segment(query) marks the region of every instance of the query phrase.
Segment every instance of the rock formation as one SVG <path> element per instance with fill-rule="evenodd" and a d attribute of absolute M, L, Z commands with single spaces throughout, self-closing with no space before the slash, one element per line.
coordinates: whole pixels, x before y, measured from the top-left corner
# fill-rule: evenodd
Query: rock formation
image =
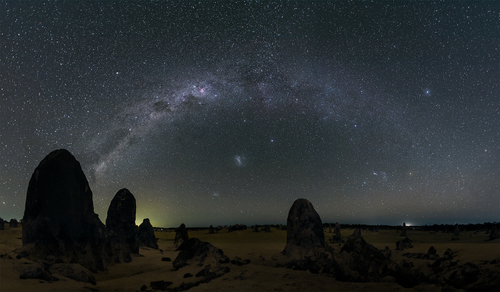
<path fill-rule="evenodd" d="M 210 265 L 212 268 L 218 266 L 222 263 L 229 263 L 229 258 L 224 255 L 223 251 L 219 249 L 207 242 L 203 242 L 196 238 L 191 238 L 184 243 L 179 249 L 180 251 L 176 258 L 173 262 L 173 266 L 176 270 L 181 268 L 189 264 L 193 263 L 199 265 Z"/>
<path fill-rule="evenodd" d="M 145 218 L 139 227 L 138 234 L 139 239 L 141 243 L 145 246 L 155 249 L 159 249 L 157 242 L 154 232 L 154 230 L 148 218 Z"/>
<path fill-rule="evenodd" d="M 335 236 L 340 239 L 342 238 L 341 235 L 340 229 L 340 225 L 339 222 L 336 222 L 334 232 L 335 230 Z"/>
<path fill-rule="evenodd" d="M 496 239 L 500 237 L 499 234 L 497 224 L 494 224 L 492 227 L 491 231 L 489 235 L 489 239 L 491 240 Z"/>
<path fill-rule="evenodd" d="M 17 220 L 13 218 L 13 219 L 10 220 L 9 224 L 9 228 L 17 228 L 18 226 L 18 222 Z"/>
<path fill-rule="evenodd" d="M 344 243 L 344 239 L 343 241 L 340 231 L 340 225 L 337 221 L 334 228 L 334 234 L 330 240 L 331 243 L 336 243 L 340 244 Z M 360 238 L 360 233 L 359 236 Z"/>
<path fill-rule="evenodd" d="M 410 243 L 412 242 L 409 238 L 405 238 L 405 239 L 397 241 L 396 244 L 396 250 L 402 250 L 410 248 L 411 248 L 414 246 Z"/>
<path fill-rule="evenodd" d="M 390 274 L 395 265 L 385 254 L 372 245 L 367 243 L 362 237 L 350 237 L 343 246 L 337 259 L 341 267 L 342 271 L 337 273 L 337 279 L 344 281 L 365 282 L 369 282 L 378 281 L 382 278 Z"/>
<path fill-rule="evenodd" d="M 455 237 L 459 237 L 460 235 L 460 229 L 458 223 L 455 224 L 454 235 Z"/>
<path fill-rule="evenodd" d="M 353 238 L 361 238 L 361 230 L 362 229 L 356 228 L 353 233 L 350 237 Z"/>
<path fill-rule="evenodd" d="M 214 229 L 213 225 L 210 225 L 209 230 L 209 234 L 214 234 L 215 233 L 215 229 Z"/>
<path fill-rule="evenodd" d="M 5 224 L 3 219 L 1 217 L 0 219 L 0 230 L 5 230 Z"/>
<path fill-rule="evenodd" d="M 292 206 L 289 212 L 287 220 L 287 244 L 278 259 L 278 266 L 302 270 L 309 270 L 315 273 L 321 272 L 326 273 L 335 274 L 337 266 L 333 256 L 333 250 L 325 243 L 324 232 L 322 222 L 320 217 L 308 200 L 304 199 L 297 199 Z"/>
<path fill-rule="evenodd" d="M 85 176 L 81 168 L 80 164 L 70 152 L 61 149 L 53 151 L 44 158 L 35 170 L 30 180 L 28 188 L 22 227 L 22 234 L 23 250 L 20 255 L 34 259 L 48 260 L 49 257 L 55 261 L 63 263 L 78 263 L 94 272 L 105 269 L 109 260 L 110 249 L 106 241 L 106 233 L 105 226 L 94 212 L 92 194 Z"/>
<path fill-rule="evenodd" d="M 113 250 L 114 262 L 129 262 L 132 260 L 131 253 L 138 254 L 140 242 L 138 236 L 138 229 L 135 224 L 136 216 L 136 201 L 134 196 L 129 190 L 124 188 L 118 191 L 111 202 L 107 213 L 106 226 L 108 233 L 108 240 L 110 243 Z"/>
<path fill-rule="evenodd" d="M 189 239 L 188 232 L 184 223 L 182 223 L 176 231 L 174 242 L 174 246 L 175 248 L 179 248 L 183 243 L 188 241 Z"/>
<path fill-rule="evenodd" d="M 402 226 L 402 228 L 400 236 L 405 236 L 406 238 L 406 226 L 405 221 Z"/>

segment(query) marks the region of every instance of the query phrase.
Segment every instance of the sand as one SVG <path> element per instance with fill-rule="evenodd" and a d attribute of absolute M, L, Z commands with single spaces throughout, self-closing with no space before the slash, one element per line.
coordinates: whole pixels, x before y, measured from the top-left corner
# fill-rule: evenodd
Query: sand
<path fill-rule="evenodd" d="M 286 242 L 286 231 L 271 228 L 272 232 L 254 232 L 250 229 L 230 232 L 223 230 L 215 234 L 208 234 L 208 230 L 189 231 L 190 238 L 196 237 L 203 241 L 207 241 L 219 248 L 231 259 L 238 257 L 251 260 L 250 264 L 240 266 L 229 264 L 230 272 L 210 282 L 188 289 L 194 291 L 441 291 L 443 288 L 433 285 L 423 284 L 410 288 L 405 288 L 390 280 L 385 283 L 353 283 L 337 281 L 333 276 L 275 267 L 273 257 L 284 249 Z M 60 280 L 54 282 L 32 279 L 19 279 L 19 269 L 31 261 L 24 258 L 16 259 L 16 251 L 22 247 L 21 234 L 21 226 L 10 229 L 6 223 L 6 230 L 0 231 L 0 291 L 140 291 L 143 284 L 151 291 L 150 282 L 155 281 L 170 281 L 174 283 L 169 287 L 176 287 L 185 282 L 195 282 L 197 277 L 183 278 L 186 273 L 196 274 L 202 267 L 190 265 L 175 271 L 171 265 L 177 254 L 173 246 L 175 231 L 156 232 L 160 250 L 141 248 L 139 256 L 134 256 L 132 262 L 109 266 L 107 271 L 94 274 L 98 285 L 79 282 L 59 276 Z M 413 242 L 413 248 L 402 251 L 396 251 L 396 241 L 402 239 L 396 230 L 382 230 L 378 232 L 362 231 L 363 238 L 381 250 L 388 245 L 392 252 L 392 260 L 396 262 L 404 260 L 413 262 L 416 267 L 432 262 L 427 260 L 409 259 L 402 255 L 407 252 L 418 253 L 426 253 L 430 246 L 434 246 L 440 256 L 449 248 L 457 253 L 459 264 L 470 262 L 493 271 L 500 271 L 500 265 L 489 263 L 494 260 L 500 261 L 500 239 L 487 241 L 488 235 L 483 232 L 461 232 L 460 240 L 452 241 L 452 233 L 438 233 L 434 234 L 424 231 L 407 230 L 407 235 Z M 342 229 L 341 233 L 345 237 L 352 234 L 353 230 Z M 325 235 L 328 239 L 334 235 L 325 228 Z M 340 249 L 339 244 L 332 244 L 337 253 Z M 161 261 L 166 256 L 172 261 Z"/>

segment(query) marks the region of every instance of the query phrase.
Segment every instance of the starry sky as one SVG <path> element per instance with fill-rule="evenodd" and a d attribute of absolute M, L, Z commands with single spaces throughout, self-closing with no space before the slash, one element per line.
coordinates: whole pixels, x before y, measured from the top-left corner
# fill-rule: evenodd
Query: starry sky
<path fill-rule="evenodd" d="M 478 223 L 500 221 L 500 176 L 499 4 L 494 1 L 176 1 L 0 1 L 0 217 L 22 219 L 29 179 L 39 162 L 52 150 L 66 148 L 78 159 L 92 187 L 95 211 L 104 223 L 109 203 L 119 189 L 128 188 L 137 199 L 137 223 L 148 217 L 154 226 L 175 227 L 184 222 L 188 227 L 213 225 L 284 223 L 294 199 L 309 198 L 324 222 L 380 224 L 411 224 Z"/>

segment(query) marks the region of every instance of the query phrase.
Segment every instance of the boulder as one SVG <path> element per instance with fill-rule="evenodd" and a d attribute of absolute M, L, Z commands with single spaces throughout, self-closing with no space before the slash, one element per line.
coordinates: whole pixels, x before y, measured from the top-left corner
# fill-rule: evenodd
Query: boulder
<path fill-rule="evenodd" d="M 297 199 L 292 206 L 288 214 L 287 223 L 287 243 L 281 255 L 277 258 L 278 262 L 277 265 L 289 268 L 301 270 L 309 270 L 315 273 L 325 273 L 334 274 L 338 267 L 333 255 L 333 249 L 325 242 L 323 225 L 320 217 L 311 204 L 307 199 Z"/>
<path fill-rule="evenodd" d="M 96 281 L 93 275 L 89 270 L 78 264 L 70 264 L 64 263 L 62 264 L 55 264 L 50 267 L 51 274 L 56 275 L 61 275 L 68 278 L 81 282 L 89 283 L 96 286 Z"/>
<path fill-rule="evenodd" d="M 159 248 L 157 242 L 154 232 L 154 230 L 148 218 L 145 218 L 139 227 L 138 232 L 138 236 L 140 241 L 144 246 L 149 247 L 154 249 L 158 249 Z"/>
<path fill-rule="evenodd" d="M 397 241 L 396 244 L 396 250 L 402 250 L 410 248 L 411 248 L 414 246 L 410 243 L 412 242 L 409 238 L 405 238 L 405 239 Z"/>
<path fill-rule="evenodd" d="M 32 264 L 23 265 L 20 270 L 20 279 L 36 279 L 50 281 L 57 281 L 58 279 L 51 275 L 41 264 L 36 263 Z"/>
<path fill-rule="evenodd" d="M 174 246 L 175 248 L 179 248 L 183 243 L 188 241 L 189 239 L 188 232 L 184 223 L 182 223 L 176 231 L 174 242 Z"/>
<path fill-rule="evenodd" d="M 180 251 L 176 258 L 173 262 L 173 267 L 177 270 L 191 263 L 194 263 L 200 265 L 209 265 L 212 267 L 216 267 L 223 263 L 229 263 L 229 258 L 224 255 L 223 251 L 219 249 L 207 242 L 203 242 L 196 238 L 191 238 L 178 248 Z"/>
<path fill-rule="evenodd" d="M 361 238 L 361 230 L 362 229 L 356 228 L 353 233 L 350 237 L 351 238 Z"/>
<path fill-rule="evenodd" d="M 140 242 L 138 236 L 138 228 L 135 223 L 136 219 L 136 201 L 134 195 L 127 189 L 125 188 L 118 191 L 111 202 L 107 213 L 106 226 L 108 234 L 108 241 L 110 242 L 113 252 L 114 262 L 130 262 L 132 259 L 131 254 L 138 254 Z"/>
<path fill-rule="evenodd" d="M 81 168 L 80 164 L 71 153 L 62 149 L 53 151 L 44 158 L 35 170 L 30 180 L 28 188 L 22 227 L 22 239 L 23 247 L 21 255 L 28 258 L 45 260 L 49 257 L 55 257 L 57 262 L 78 263 L 94 272 L 106 270 L 107 264 L 110 260 L 109 255 L 111 251 L 107 242 L 105 226 L 94 212 L 92 193 L 87 180 Z"/>
<path fill-rule="evenodd" d="M 17 228 L 18 226 L 18 221 L 15 219 L 11 219 L 9 223 L 9 227 L 12 228 Z"/>
<path fill-rule="evenodd" d="M 382 252 L 372 245 L 367 243 L 362 237 L 350 237 L 343 246 L 337 259 L 341 267 L 342 271 L 337 273 L 337 279 L 344 281 L 365 282 L 373 282 L 378 281 L 384 277 L 392 274 L 392 270 L 394 269 L 394 263 Z"/>

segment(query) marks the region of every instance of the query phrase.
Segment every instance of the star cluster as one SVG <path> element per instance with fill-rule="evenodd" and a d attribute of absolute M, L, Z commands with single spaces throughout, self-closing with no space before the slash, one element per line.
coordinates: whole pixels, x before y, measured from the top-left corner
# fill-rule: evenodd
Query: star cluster
<path fill-rule="evenodd" d="M 95 210 L 103 218 L 116 191 L 126 186 L 137 198 L 137 219 L 150 218 L 154 226 L 241 224 L 285 223 L 291 202 L 301 197 L 311 200 L 324 222 L 380 224 L 478 223 L 500 220 L 499 185 L 500 118 L 498 5 L 491 1 L 382 1 L 373 3 L 362 1 L 158 1 L 80 2 L 7 1 L 0 3 L 1 50 L 0 59 L 0 217 L 22 219 L 28 182 L 36 166 L 51 150 L 66 148 L 78 158 L 93 190 Z"/>

